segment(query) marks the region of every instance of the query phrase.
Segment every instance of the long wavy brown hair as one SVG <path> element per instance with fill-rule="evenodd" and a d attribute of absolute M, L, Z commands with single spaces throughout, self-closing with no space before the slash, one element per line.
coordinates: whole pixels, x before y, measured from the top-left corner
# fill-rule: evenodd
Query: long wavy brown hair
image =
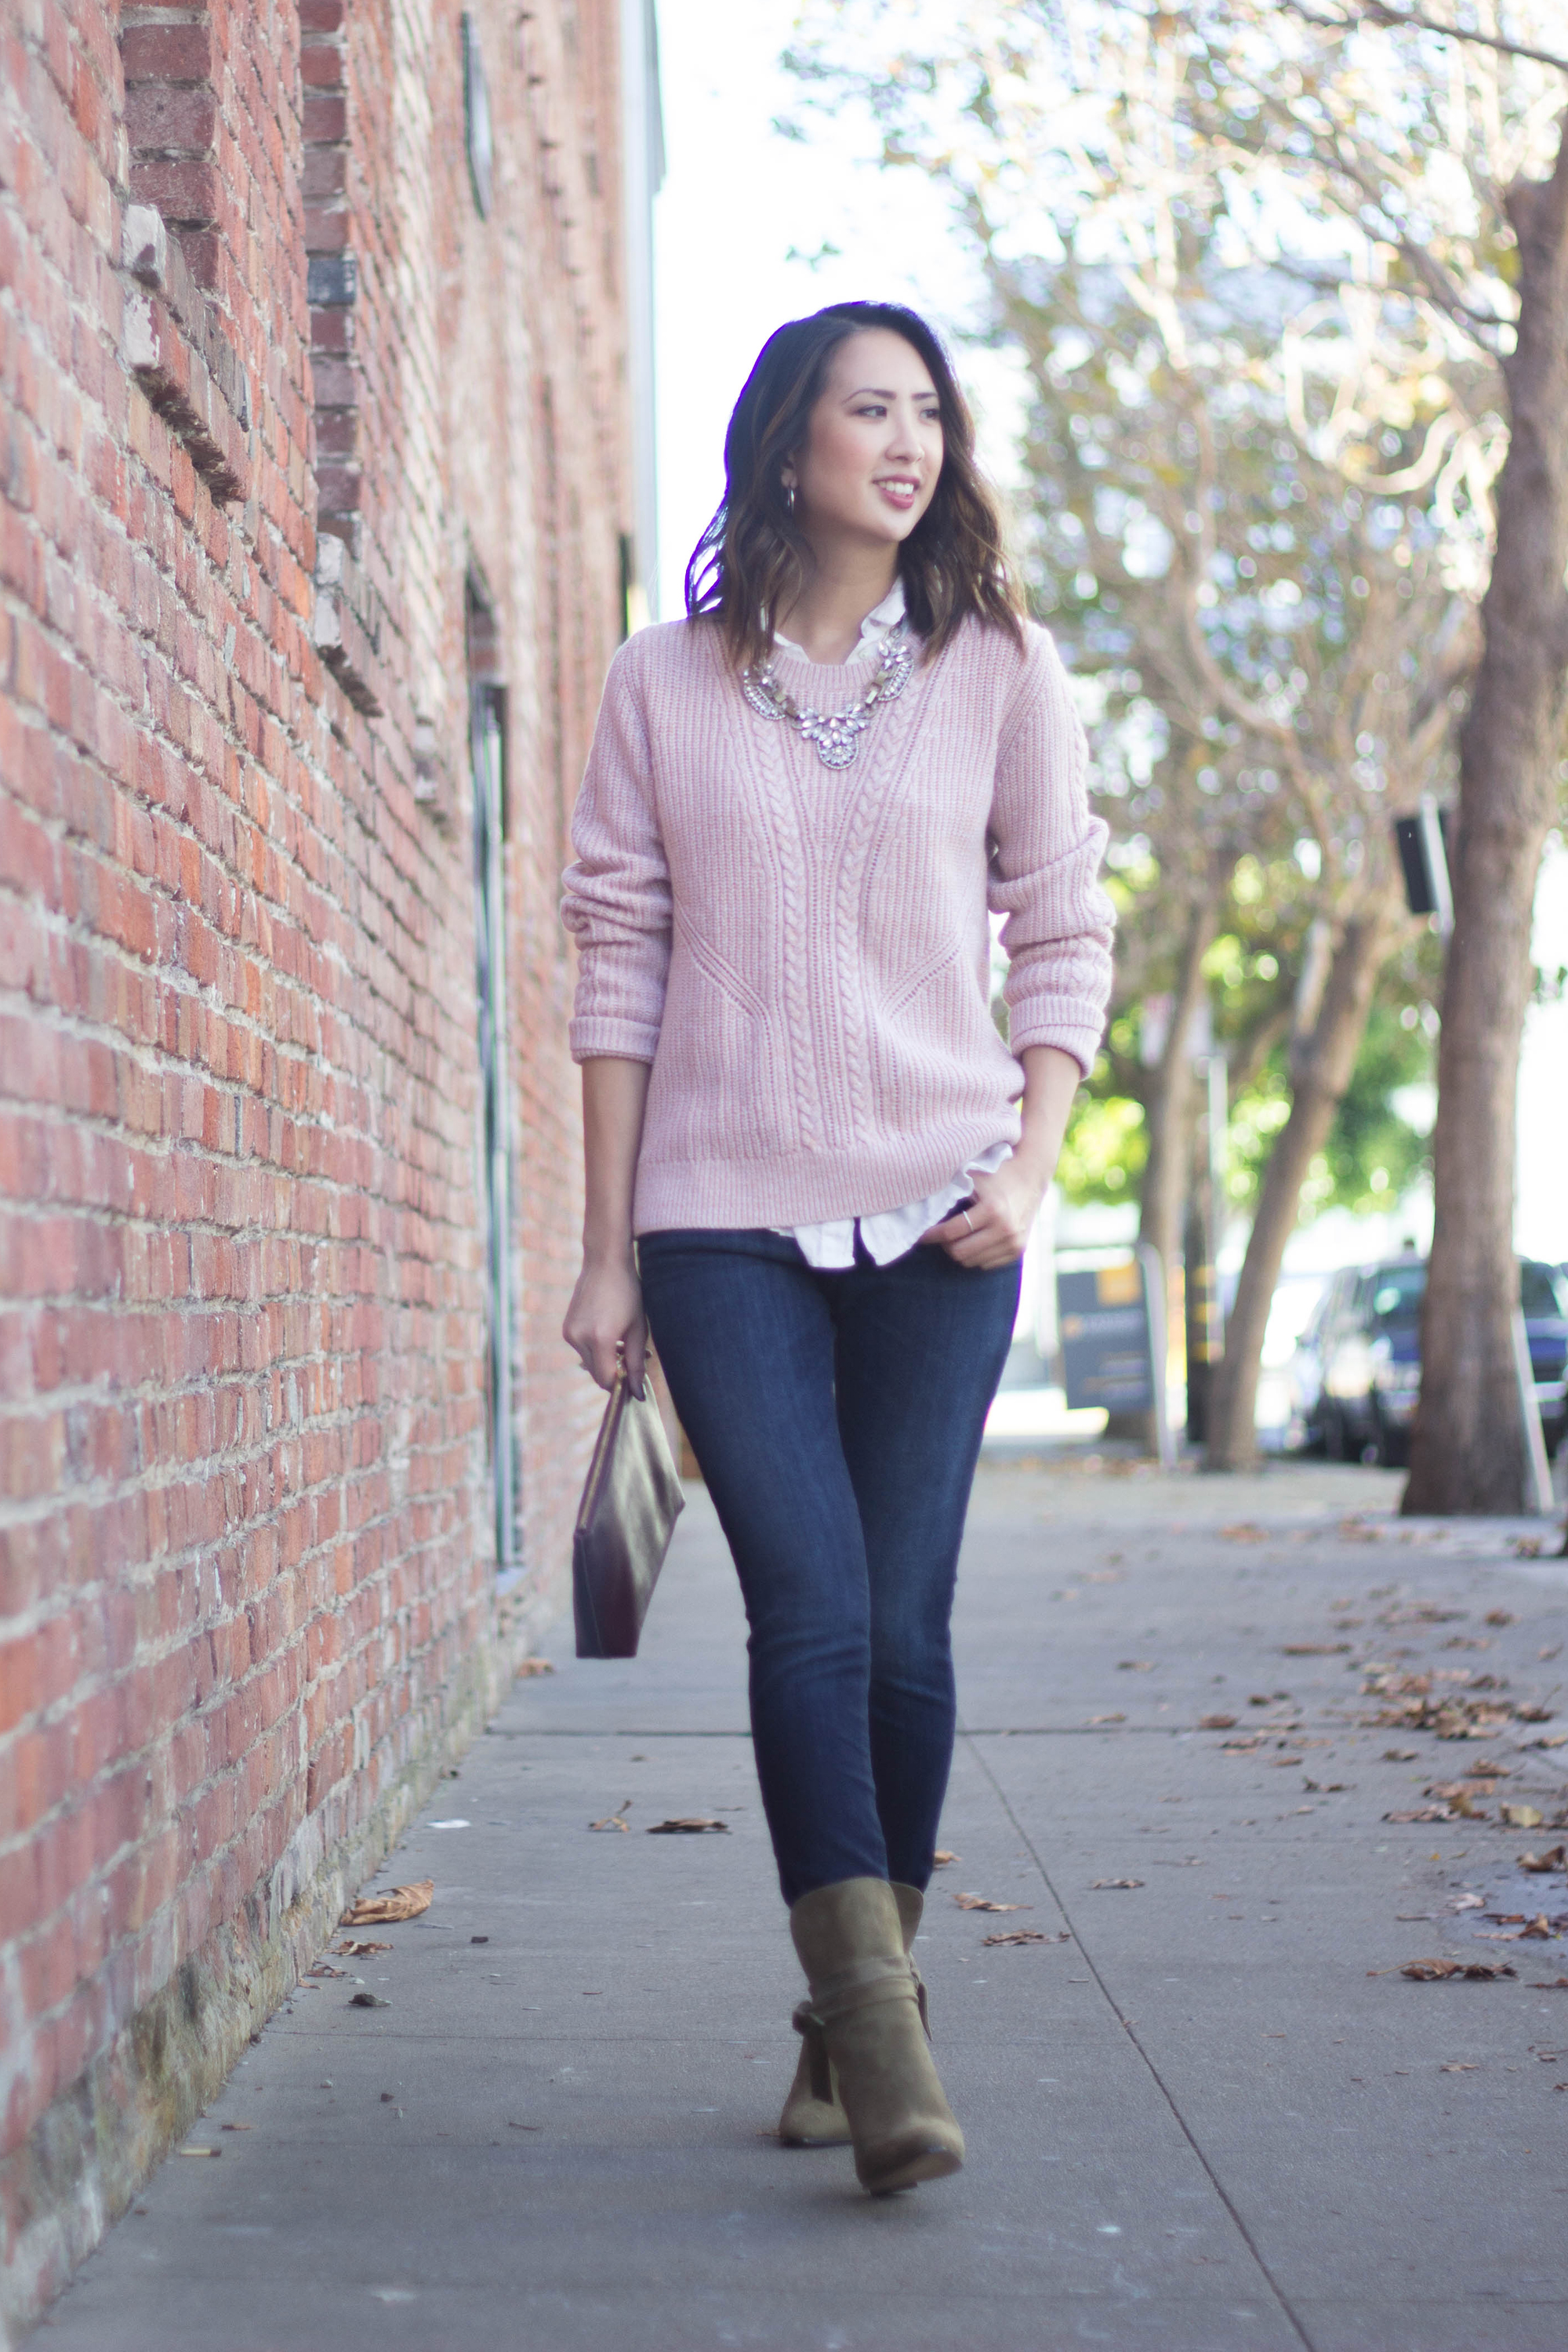
<path fill-rule="evenodd" d="M 1005 562 L 996 503 L 975 462 L 973 422 L 941 341 L 923 319 L 903 305 L 852 300 L 784 324 L 763 345 L 736 404 L 725 437 L 726 495 L 692 553 L 684 580 L 687 614 L 716 622 L 737 667 L 763 661 L 772 651 L 776 622 L 800 594 L 811 563 L 810 546 L 792 514 L 782 479 L 784 467 L 806 446 L 813 409 L 823 393 L 832 354 L 850 335 L 884 329 L 906 340 L 926 364 L 939 400 L 944 456 L 932 500 L 898 554 L 908 617 L 931 659 L 969 615 L 1003 628 L 1020 643 L 1022 600 Z"/>

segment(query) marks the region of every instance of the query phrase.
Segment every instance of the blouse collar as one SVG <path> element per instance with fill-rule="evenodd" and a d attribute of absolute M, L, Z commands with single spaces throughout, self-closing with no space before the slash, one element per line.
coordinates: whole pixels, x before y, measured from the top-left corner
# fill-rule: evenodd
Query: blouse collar
<path fill-rule="evenodd" d="M 907 615 L 902 579 L 896 579 L 890 591 L 860 622 L 858 642 L 838 667 L 847 667 L 868 657 L 879 649 L 882 641 Z M 775 633 L 774 649 L 809 660 L 800 645 L 781 633 Z"/>

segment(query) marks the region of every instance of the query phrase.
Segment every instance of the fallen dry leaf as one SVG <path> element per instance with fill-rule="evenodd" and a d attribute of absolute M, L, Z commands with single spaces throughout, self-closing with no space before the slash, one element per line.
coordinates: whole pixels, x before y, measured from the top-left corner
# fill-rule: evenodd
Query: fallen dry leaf
<path fill-rule="evenodd" d="M 948 1850 L 937 1850 L 933 1856 L 933 1866 L 939 1868 L 948 1866 L 961 1860 L 961 1856 L 954 1852 Z"/>
<path fill-rule="evenodd" d="M 1299 1768 L 1304 1760 L 1300 1755 L 1288 1755 L 1269 1759 L 1272 1769 L 1292 1769 Z"/>
<path fill-rule="evenodd" d="M 1538 1537 L 1521 1537 L 1514 1538 L 1512 1547 L 1516 1556 L 1521 1559 L 1539 1559 L 1542 1554 L 1544 1548 L 1544 1538 Z M 1489 1618 L 1489 1622 L 1497 1622 L 1497 1618 Z"/>
<path fill-rule="evenodd" d="M 1089 1720 L 1089 1727 L 1125 1722 L 1127 1717 L 1121 1711 L 1092 1716 Z"/>
<path fill-rule="evenodd" d="M 689 1816 L 685 1817 L 673 1817 L 649 1826 L 647 1833 L 653 1834 L 717 1832 L 729 1832 L 730 1823 L 712 1817 Z"/>
<path fill-rule="evenodd" d="M 588 1826 L 591 1831 L 597 1832 L 617 1831 L 629 1833 L 629 1825 L 624 1817 L 630 1809 L 633 1801 L 628 1798 L 612 1814 L 591 1822 Z"/>
<path fill-rule="evenodd" d="M 1070 1935 L 1065 1931 L 1055 1935 L 1037 1930 L 1019 1929 L 991 1934 L 982 1939 L 983 1947 L 993 1947 L 1037 1943 L 1041 1944 L 1055 1944 L 1071 1941 Z"/>
<path fill-rule="evenodd" d="M 1343 1642 L 1331 1644 L 1315 1643 L 1299 1643 L 1283 1645 L 1281 1654 L 1287 1656 L 1329 1656 L 1348 1654 L 1352 1646 L 1348 1643 Z"/>
<path fill-rule="evenodd" d="M 1477 2062 L 1444 2062 L 1438 2070 L 1447 2073 L 1458 2073 L 1470 2071 L 1478 2071 Z"/>
<path fill-rule="evenodd" d="M 1548 1939 L 1554 1934 L 1545 1915 L 1538 1913 L 1521 1931 L 1521 1939 Z"/>
<path fill-rule="evenodd" d="M 237 2133 L 249 2131 L 255 2127 L 247 2122 L 225 2122 L 219 2126 L 222 2131 Z"/>
<path fill-rule="evenodd" d="M 1386 1812 L 1383 1817 L 1385 1822 L 1395 1823 L 1426 1823 L 1449 1822 L 1455 1818 L 1454 1811 L 1447 1804 L 1435 1804 L 1415 1810 Z"/>
<path fill-rule="evenodd" d="M 552 1674 L 556 1671 L 553 1663 L 542 1657 L 530 1656 L 521 1660 L 515 1669 L 515 1678 L 522 1679 Z"/>
<path fill-rule="evenodd" d="M 1403 1763 L 1419 1759 L 1419 1751 L 1390 1748 L 1383 1752 L 1382 1760 Z"/>
<path fill-rule="evenodd" d="M 1568 1990 L 1568 1976 L 1561 1976 L 1555 1979 L 1531 1983 L 1529 1990 Z"/>
<path fill-rule="evenodd" d="M 345 1927 L 400 1922 L 418 1916 L 430 1907 L 434 1893 L 434 1880 L 427 1880 L 403 1886 L 395 1886 L 383 1893 L 361 1895 L 342 1918 L 339 1926 Z"/>
<path fill-rule="evenodd" d="M 1478 1960 L 1466 1961 L 1435 1958 L 1415 1960 L 1402 1965 L 1398 1973 L 1414 1979 L 1426 1981 L 1462 1978 L 1473 1980 L 1491 1980 L 1506 1977 L 1517 1978 L 1517 1969 L 1510 1964 L 1503 1961 Z"/>
<path fill-rule="evenodd" d="M 221 2157 L 222 2152 L 220 2147 L 196 2146 L 193 2145 L 181 2147 L 177 2152 L 181 2158 L 210 2158 Z"/>
<path fill-rule="evenodd" d="M 1452 1907 L 1458 1912 L 1484 1908 L 1484 1899 L 1481 1895 L 1472 1893 L 1467 1893 L 1460 1895 Z"/>
<path fill-rule="evenodd" d="M 1568 1745 L 1568 1734 L 1555 1734 L 1539 1738 L 1529 1744 L 1532 1747 L 1546 1749 L 1553 1749 Z"/>
<path fill-rule="evenodd" d="M 348 1938 L 332 1945 L 330 1948 L 336 1956 L 358 1958 L 393 1950 L 395 1946 L 387 1942 Z"/>
<path fill-rule="evenodd" d="M 1423 1792 L 1426 1797 L 1451 1807 L 1455 1814 L 1467 1818 L 1488 1818 L 1472 1801 L 1477 1795 L 1489 1795 L 1494 1792 L 1495 1782 L 1483 1783 L 1473 1788 L 1463 1782 L 1430 1784 Z"/>
<path fill-rule="evenodd" d="M 1568 1850 L 1561 1843 L 1538 1855 L 1532 1852 L 1518 1856 L 1518 1866 L 1528 1873 L 1542 1874 L 1568 1870 Z"/>
<path fill-rule="evenodd" d="M 1508 1626 L 1517 1622 L 1515 1613 L 1504 1608 L 1500 1607 L 1487 1612 L 1484 1622 L 1490 1625 L 1500 1627 Z"/>
<path fill-rule="evenodd" d="M 1234 1727 L 1237 1719 L 1234 1715 L 1220 1713 L 1205 1715 L 1199 1718 L 1198 1727 L 1206 1730 L 1226 1730 Z"/>
<path fill-rule="evenodd" d="M 1142 1672 L 1153 1671 L 1154 1661 L 1127 1659 L 1118 1662 L 1118 1670 Z"/>
<path fill-rule="evenodd" d="M 1534 1711 L 1494 1694 L 1500 1688 L 1493 1675 L 1474 1675 L 1469 1669 L 1445 1670 L 1438 1674 L 1405 1672 L 1390 1664 L 1372 1664 L 1365 1671 L 1362 1693 L 1389 1702 L 1371 1721 L 1376 1725 L 1431 1731 L 1444 1739 L 1491 1739 L 1512 1719 L 1544 1720 L 1548 1710 Z M 1434 1682 L 1470 1685 L 1468 1694 L 1451 1686 L 1440 1695 L 1434 1693 Z"/>
<path fill-rule="evenodd" d="M 1505 1804 L 1500 1807 L 1500 1817 L 1507 1825 L 1518 1829 L 1532 1829 L 1542 1826 L 1545 1816 L 1538 1808 L 1526 1804 Z"/>
<path fill-rule="evenodd" d="M 1254 1522 L 1243 1521 L 1224 1526 L 1218 1530 L 1224 1539 L 1235 1541 L 1265 1541 L 1268 1539 L 1267 1530 Z"/>
<path fill-rule="evenodd" d="M 383 1997 L 366 1990 L 362 1990 L 351 1996 L 349 2005 L 363 2009 L 374 2009 L 390 2006 L 391 2002 Z"/>
<path fill-rule="evenodd" d="M 995 1914 L 1011 1912 L 1031 1907 L 1016 1904 L 997 1902 L 973 1893 L 955 1894 L 952 1898 L 957 1906 L 966 1911 Z"/>
<path fill-rule="evenodd" d="M 1131 1890 L 1142 1887 L 1144 1883 L 1137 1878 L 1122 1877 L 1098 1880 L 1092 1883 L 1091 1891 L 1105 1889 L 1121 1889 Z"/>

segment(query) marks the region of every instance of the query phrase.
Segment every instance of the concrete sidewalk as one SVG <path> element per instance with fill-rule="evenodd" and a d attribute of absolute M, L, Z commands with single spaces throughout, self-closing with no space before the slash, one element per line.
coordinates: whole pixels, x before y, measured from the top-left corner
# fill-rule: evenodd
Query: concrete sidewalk
<path fill-rule="evenodd" d="M 961 2176 L 878 2204 L 858 2193 L 847 2151 L 787 2152 L 770 2135 L 796 2050 L 787 2019 L 799 1992 L 744 1733 L 742 1619 L 707 1498 L 694 1493 L 636 1664 L 578 1666 L 560 1629 L 554 1676 L 523 1682 L 382 1877 L 437 1883 L 423 1919 L 368 1934 L 394 1947 L 302 1985 L 188 2141 L 222 2160 L 170 2160 L 33 2339 L 55 2352 L 689 2352 L 703 2346 L 872 2352 L 973 2342 L 1005 2352 L 1093 2346 L 1164 2352 L 1563 2352 L 1568 2337 L 1568 1947 L 1489 1913 L 1568 1921 L 1564 1874 L 1521 1873 L 1516 1857 L 1559 1843 L 1567 1790 L 1552 1721 L 1501 1718 L 1468 1740 L 1373 1718 L 1444 1697 L 1548 1706 L 1568 1678 L 1568 1563 L 1518 1557 L 1520 1527 L 1399 1524 L 1394 1476 L 1321 1466 L 1228 1482 L 1013 1466 L 984 1471 L 970 1524 L 958 1621 L 964 1722 L 943 1834 L 960 1858 L 936 1876 L 921 1945 L 942 2069 L 972 2151 Z M 1483 1759 L 1500 1767 L 1468 1817 L 1401 1822 Z M 1410 1981 L 1400 1963 L 1445 1955 L 1515 1968 L 1495 1981 Z M 647 1835 L 667 1815 L 724 1821 L 724 1833 Z M 1502 1803 L 1534 1806 L 1542 1827 L 1500 1822 Z M 626 1832 L 588 1829 L 629 1801 Z M 986 1944 L 1020 1927 L 1047 1941 Z M 965 1910 L 969 1893 L 1017 1910 Z"/>

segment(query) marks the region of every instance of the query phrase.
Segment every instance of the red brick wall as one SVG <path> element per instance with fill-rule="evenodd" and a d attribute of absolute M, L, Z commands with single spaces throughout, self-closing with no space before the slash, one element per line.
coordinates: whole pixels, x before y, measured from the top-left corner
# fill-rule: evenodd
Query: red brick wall
<path fill-rule="evenodd" d="M 480 219 L 468 184 L 458 9 L 322 0 L 218 0 L 181 9 L 19 0 L 0 17 L 0 1601 L 1 2219 L 17 2243 L 39 2219 L 5 2165 L 186 1964 L 242 1919 L 263 1942 L 319 1871 L 374 1856 L 494 1662 L 494 1570 L 486 1461 L 465 593 L 483 590 L 507 695 L 514 1300 L 524 1600 L 559 1592 L 575 1486 L 595 1404 L 557 1339 L 579 1220 L 574 1081 L 563 1044 L 572 969 L 555 914 L 565 812 L 619 623 L 617 533 L 626 527 L 613 0 L 477 9 L 498 150 L 491 217 Z M 138 199 L 166 213 L 172 257 L 145 287 L 123 266 L 122 215 Z M 312 304 L 308 259 L 353 253 L 354 301 Z M 351 571 L 317 579 L 319 523 L 350 549 Z"/>

